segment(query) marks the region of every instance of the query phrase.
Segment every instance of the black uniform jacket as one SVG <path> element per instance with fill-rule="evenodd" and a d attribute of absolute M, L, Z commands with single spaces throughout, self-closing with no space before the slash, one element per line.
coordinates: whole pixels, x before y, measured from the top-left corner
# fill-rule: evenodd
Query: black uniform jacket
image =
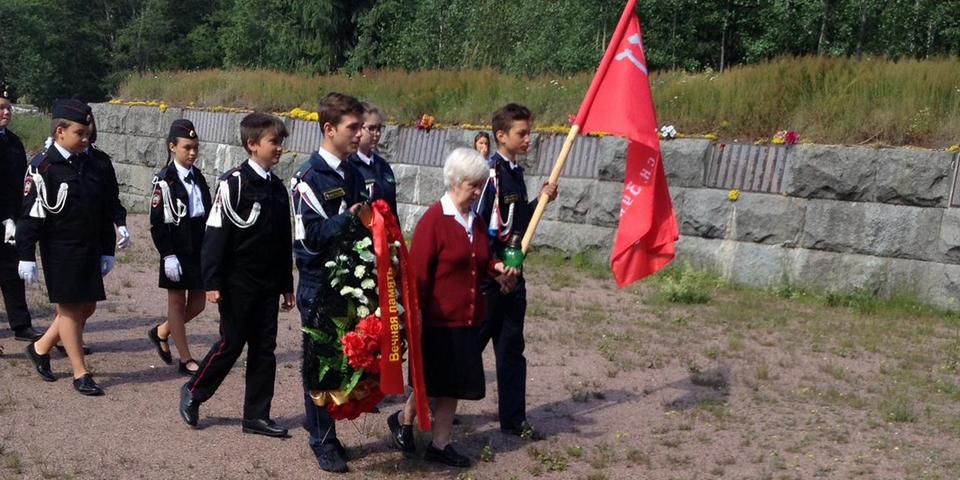
<path fill-rule="evenodd" d="M 200 251 L 202 244 L 193 245 L 194 241 L 191 231 L 189 214 L 179 219 L 179 223 L 165 223 L 164 214 L 164 201 L 160 186 L 156 184 L 152 197 L 150 213 L 151 235 L 161 258 L 176 254 L 181 259 L 192 256 Z M 179 177 L 177 168 L 171 164 L 160 170 L 156 175 L 156 180 L 167 183 L 173 199 L 173 205 L 176 209 L 177 199 L 188 208 L 190 203 L 188 191 Z M 199 169 L 193 167 L 192 171 L 195 183 L 199 189 L 205 213 L 204 219 L 210 214 L 212 203 L 209 188 L 205 179 Z"/>
<path fill-rule="evenodd" d="M 348 208 L 367 199 L 363 177 L 349 161 L 341 163 L 344 173 L 343 178 L 315 151 L 295 175 L 311 189 L 320 203 L 320 207 L 326 216 L 321 215 L 308 206 L 298 192 L 293 191 L 294 212 L 301 214 L 306 237 L 296 242 L 295 249 L 297 266 L 302 275 L 317 275 L 324 271 L 323 264 L 325 260 L 320 253 L 327 249 L 332 238 L 341 234 L 347 222 L 353 214 L 348 211 L 339 214 L 341 203 Z"/>
<path fill-rule="evenodd" d="M 19 137 L 7 129 L 5 135 L 0 136 L 0 221 L 19 218 L 22 209 L 23 191 L 23 181 L 27 166 L 27 161 L 24 147 Z"/>
<path fill-rule="evenodd" d="M 20 261 L 36 261 L 35 249 L 38 241 L 45 263 L 60 260 L 70 264 L 75 259 L 115 255 L 116 238 L 113 226 L 113 204 L 105 185 L 109 180 L 109 174 L 102 162 L 96 161 L 89 153 L 75 154 L 74 162 L 63 158 L 58 149 L 51 147 L 46 154 L 35 159 L 32 163 L 43 179 L 46 187 L 46 200 L 51 207 L 55 205 L 60 184 L 68 184 L 67 196 L 62 210 L 57 213 L 47 211 L 45 218 L 30 217 L 30 212 L 37 199 L 37 187 L 31 177 L 25 177 L 24 183 L 21 215 L 17 222 L 16 243 Z"/>
<path fill-rule="evenodd" d="M 107 197 L 110 203 L 110 207 L 113 223 L 117 226 L 126 226 L 127 211 L 119 199 L 119 186 L 115 169 L 113 165 L 111 157 L 105 152 L 99 149 L 94 145 L 88 151 L 96 161 L 102 164 L 102 167 L 106 174 L 104 185 Z"/>
<path fill-rule="evenodd" d="M 217 227 L 208 222 L 203 242 L 201 261 L 204 288 L 208 291 L 219 290 L 228 290 L 239 293 L 259 295 L 293 293 L 291 214 L 288 193 L 283 181 L 271 172 L 269 180 L 260 177 L 247 161 L 223 174 L 219 179 L 228 183 L 230 193 L 229 202 L 233 209 L 243 219 L 248 219 L 255 203 L 259 203 L 261 210 L 254 224 L 246 228 L 240 228 L 229 219 L 225 213 L 220 213 L 221 226 Z M 221 197 L 217 194 L 212 209 L 216 210 Z M 219 213 L 211 211 L 211 217 Z"/>
<path fill-rule="evenodd" d="M 385 199 L 395 217 L 398 213 L 397 206 L 397 181 L 393 171 L 387 161 L 375 153 L 372 153 L 372 161 L 369 166 L 355 154 L 350 156 L 349 161 L 363 176 L 368 193 L 369 200 L 374 201 L 380 199 Z"/>

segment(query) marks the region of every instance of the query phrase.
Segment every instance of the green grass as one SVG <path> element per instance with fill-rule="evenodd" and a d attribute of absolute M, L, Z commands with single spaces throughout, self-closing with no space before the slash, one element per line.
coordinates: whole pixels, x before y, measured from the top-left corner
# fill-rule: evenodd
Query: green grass
<path fill-rule="evenodd" d="M 50 115 L 35 115 L 15 114 L 12 120 L 9 128 L 19 136 L 29 154 L 40 150 L 45 139 L 49 136 L 51 121 Z"/>
<path fill-rule="evenodd" d="M 650 77 L 659 123 L 675 125 L 681 134 L 717 133 L 721 138 L 752 142 L 759 138 L 769 138 L 778 130 L 791 129 L 800 133 L 801 139 L 821 143 L 857 143 L 904 144 L 942 148 L 960 141 L 960 58 L 891 61 L 882 59 L 858 60 L 846 58 L 784 57 L 765 63 L 731 68 L 722 74 L 675 71 L 656 72 Z M 163 100 L 177 105 L 218 106 L 281 112 L 297 107 L 312 110 L 327 91 L 340 91 L 379 104 L 393 122 L 412 125 L 422 113 L 431 113 L 443 124 L 488 124 L 493 110 L 510 101 L 520 101 L 531 108 L 539 125 L 566 125 L 568 114 L 576 112 L 592 77 L 592 71 L 566 77 L 550 75 L 524 79 L 487 70 L 405 72 L 401 71 L 368 71 L 361 75 L 300 76 L 264 70 L 164 72 L 128 76 L 113 97 L 128 100 Z"/>

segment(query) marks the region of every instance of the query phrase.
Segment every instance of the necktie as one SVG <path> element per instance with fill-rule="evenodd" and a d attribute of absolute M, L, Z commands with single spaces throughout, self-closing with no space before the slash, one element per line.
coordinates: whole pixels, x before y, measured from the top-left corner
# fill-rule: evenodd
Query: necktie
<path fill-rule="evenodd" d="M 187 183 L 192 185 L 193 184 L 195 180 L 194 176 L 193 171 L 190 171 L 184 180 Z"/>

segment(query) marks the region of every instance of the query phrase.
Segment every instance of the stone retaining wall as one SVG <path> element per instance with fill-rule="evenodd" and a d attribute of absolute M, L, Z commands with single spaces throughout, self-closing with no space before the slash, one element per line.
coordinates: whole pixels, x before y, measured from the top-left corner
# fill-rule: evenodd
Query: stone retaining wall
<path fill-rule="evenodd" d="M 833 290 L 866 289 L 884 294 L 909 294 L 941 307 L 960 308 L 960 210 L 956 209 L 956 159 L 950 153 L 919 149 L 800 145 L 785 147 L 717 144 L 706 140 L 676 140 L 662 143 L 665 166 L 681 232 L 678 261 L 716 270 L 730 280 L 753 285 L 793 284 Z M 163 138 L 172 119 L 189 118 L 195 123 L 202 139 L 199 166 L 211 179 L 247 157 L 239 143 L 238 124 L 243 115 L 171 108 L 162 113 L 156 108 L 95 104 L 99 130 L 98 146 L 113 156 L 125 206 L 136 212 L 146 211 L 153 173 L 167 160 Z M 612 137 L 579 139 L 563 178 L 559 200 L 549 207 L 534 244 L 573 251 L 594 247 L 604 254 L 609 251 L 617 223 L 625 160 L 625 141 Z M 452 129 L 424 132 L 409 128 L 387 127 L 382 140 L 381 154 L 391 162 L 397 176 L 401 219 L 405 229 L 412 229 L 422 212 L 444 192 L 440 167 L 446 153 L 457 147 L 471 145 L 475 131 Z M 285 146 L 294 151 L 285 155 L 275 173 L 288 178 L 319 143 L 320 133 L 316 122 L 287 120 L 291 135 Z M 537 190 L 547 176 L 564 137 L 536 134 L 529 155 L 523 160 L 531 193 Z M 736 203 L 727 198 L 731 187 L 742 190 Z"/>

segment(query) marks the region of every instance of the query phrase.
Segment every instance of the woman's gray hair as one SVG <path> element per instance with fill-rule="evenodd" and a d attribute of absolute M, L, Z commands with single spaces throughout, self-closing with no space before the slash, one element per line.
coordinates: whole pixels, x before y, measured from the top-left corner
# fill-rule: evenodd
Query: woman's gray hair
<path fill-rule="evenodd" d="M 452 187 L 466 181 L 472 182 L 485 180 L 489 175 L 489 167 L 483 156 L 478 152 L 471 148 L 457 148 L 447 156 L 443 168 L 443 172 L 444 180 L 448 190 Z"/>

